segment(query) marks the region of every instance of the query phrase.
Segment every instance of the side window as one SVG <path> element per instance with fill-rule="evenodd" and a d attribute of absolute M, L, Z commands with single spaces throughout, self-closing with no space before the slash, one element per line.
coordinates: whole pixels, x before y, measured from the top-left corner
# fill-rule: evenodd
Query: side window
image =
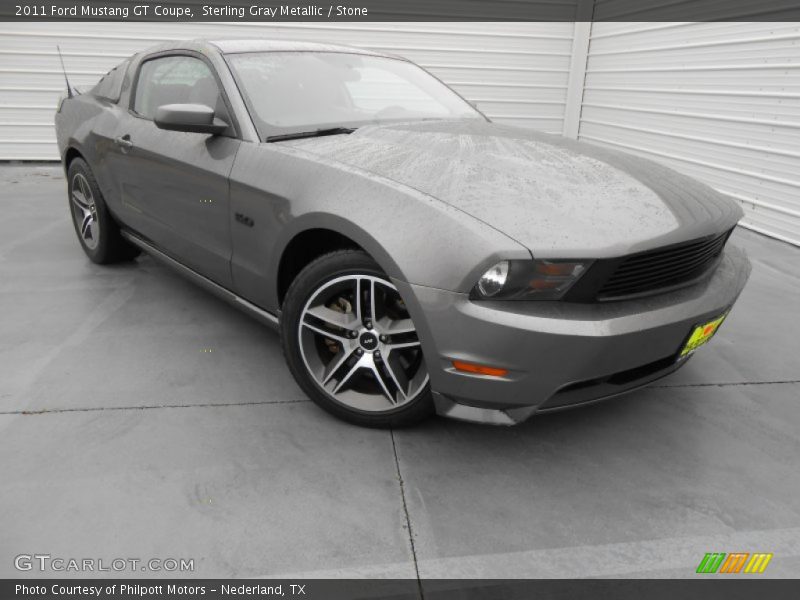
<path fill-rule="evenodd" d="M 122 84 L 129 62 L 125 60 L 123 63 L 109 71 L 98 83 L 91 91 L 96 96 L 115 102 L 119 100 Z"/>
<path fill-rule="evenodd" d="M 206 105 L 219 112 L 225 112 L 218 87 L 211 71 L 204 61 L 196 58 L 185 56 L 171 56 L 146 61 L 141 66 L 135 92 L 133 110 L 138 114 L 149 119 L 153 118 L 158 107 L 168 104 L 182 104 L 189 103 Z"/>

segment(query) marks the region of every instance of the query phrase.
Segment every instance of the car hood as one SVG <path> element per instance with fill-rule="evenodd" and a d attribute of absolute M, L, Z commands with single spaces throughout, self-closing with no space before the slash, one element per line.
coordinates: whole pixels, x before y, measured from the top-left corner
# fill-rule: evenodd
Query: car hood
<path fill-rule="evenodd" d="M 457 208 L 513 238 L 539 257 L 602 258 L 630 253 L 719 233 L 733 226 L 743 214 L 739 206 L 707 186 L 653 162 L 591 144 L 534 131 L 475 120 L 411 122 L 363 127 L 351 134 L 295 140 L 283 143 L 416 189 Z"/>

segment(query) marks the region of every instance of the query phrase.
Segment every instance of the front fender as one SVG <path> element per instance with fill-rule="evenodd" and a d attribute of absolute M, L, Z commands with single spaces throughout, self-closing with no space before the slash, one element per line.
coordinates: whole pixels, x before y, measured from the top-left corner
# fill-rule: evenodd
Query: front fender
<path fill-rule="evenodd" d="M 514 240 L 464 212 L 419 191 L 386 178 L 315 155 L 306 151 L 277 144 L 242 144 L 231 174 L 231 205 L 234 220 L 237 213 L 247 215 L 254 224 L 247 228 L 234 221 L 232 227 L 234 279 L 242 294 L 270 310 L 277 310 L 277 272 L 283 250 L 298 233 L 315 228 L 329 229 L 348 237 L 365 249 L 393 279 L 454 291 L 467 291 L 492 262 L 503 259 L 530 258 L 530 252 Z"/>
<path fill-rule="evenodd" d="M 277 277 L 281 260 L 287 247 L 297 235 L 310 230 L 319 229 L 330 230 L 348 238 L 367 252 L 379 265 L 384 272 L 392 278 L 405 280 L 405 274 L 394 258 L 386 250 L 369 232 L 358 225 L 339 215 L 321 211 L 305 213 L 291 220 L 281 231 L 270 253 L 270 261 L 268 272 L 273 277 Z"/>

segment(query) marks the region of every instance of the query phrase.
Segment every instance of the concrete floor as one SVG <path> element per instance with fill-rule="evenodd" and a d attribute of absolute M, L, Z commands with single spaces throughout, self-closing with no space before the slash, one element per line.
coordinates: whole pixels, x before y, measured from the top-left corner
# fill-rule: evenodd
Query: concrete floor
<path fill-rule="evenodd" d="M 691 577 L 705 552 L 773 552 L 774 558 L 763 577 L 791 577 L 800 572 L 800 318 L 800 249 L 743 230 L 733 238 L 748 250 L 754 265 L 751 281 L 717 338 L 678 373 L 648 389 L 600 405 L 539 418 L 508 430 L 435 419 L 417 429 L 394 432 L 360 429 L 335 420 L 306 400 L 284 366 L 277 335 L 144 256 L 133 264 L 108 268 L 92 265 L 80 250 L 68 218 L 64 179 L 56 167 L 0 166 L 0 482 L 0 577 L 14 577 L 13 556 L 40 552 L 67 558 L 194 558 L 196 577 L 260 576 L 481 577 Z"/>

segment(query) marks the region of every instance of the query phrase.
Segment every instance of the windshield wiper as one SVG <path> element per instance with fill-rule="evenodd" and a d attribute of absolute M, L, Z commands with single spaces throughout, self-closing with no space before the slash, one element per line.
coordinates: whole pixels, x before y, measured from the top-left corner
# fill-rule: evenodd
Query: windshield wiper
<path fill-rule="evenodd" d="M 276 142 L 280 141 L 298 139 L 325 136 L 329 135 L 348 134 L 354 132 L 357 128 L 339 127 L 334 128 L 320 129 L 312 131 L 284 134 L 269 136 L 266 138 L 266 142 Z"/>

